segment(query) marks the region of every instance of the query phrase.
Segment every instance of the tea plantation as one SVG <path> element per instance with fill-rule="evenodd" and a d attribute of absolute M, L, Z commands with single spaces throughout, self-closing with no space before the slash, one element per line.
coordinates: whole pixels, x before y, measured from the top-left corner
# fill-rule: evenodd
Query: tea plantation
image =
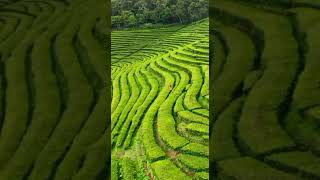
<path fill-rule="evenodd" d="M 162 28 L 152 29 L 120 30 L 112 32 L 112 41 L 110 37 L 110 1 L 101 0 L 0 0 L 0 180 L 91 180 L 110 179 L 109 172 L 114 180 L 149 179 L 172 180 L 199 179 L 209 179 L 232 180 L 320 180 L 320 35 L 320 1 L 314 0 L 210 0 L 210 32 L 208 18 L 189 25 L 169 25 Z M 209 87 L 212 96 L 209 100 Z"/>
<path fill-rule="evenodd" d="M 106 0 L 15 0 L 0 0 L 0 7 L 0 145 L 0 180 L 64 180 L 68 179 L 81 180 L 107 179 L 110 160 L 110 139 L 110 134 L 108 129 L 110 122 L 108 105 L 112 102 L 108 94 L 111 83 L 108 77 L 108 67 L 112 63 L 108 62 L 107 41 L 108 27 L 112 27 L 107 12 L 110 5 Z"/>
<path fill-rule="evenodd" d="M 210 89 L 213 93 L 213 100 L 210 99 L 210 113 L 213 117 L 210 134 L 210 168 L 213 179 L 266 180 L 277 180 L 320 179 L 320 70 L 320 35 L 320 2 L 308 0 L 243 0 L 238 1 L 224 0 L 215 0 L 210 2 L 210 45 L 213 44 L 213 66 L 210 66 L 211 78 Z"/>
<path fill-rule="evenodd" d="M 161 179 L 165 180 L 170 179 L 182 180 L 193 179 L 209 179 L 209 45 L 209 23 L 208 18 L 189 25 L 168 26 L 163 28 L 153 29 L 120 30 L 112 32 L 112 100 L 111 109 L 112 115 L 111 119 L 112 167 L 112 179 Z"/>

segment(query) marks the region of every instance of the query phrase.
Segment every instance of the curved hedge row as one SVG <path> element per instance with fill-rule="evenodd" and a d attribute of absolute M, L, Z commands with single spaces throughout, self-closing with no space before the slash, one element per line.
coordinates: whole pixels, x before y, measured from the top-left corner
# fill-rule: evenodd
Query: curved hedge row
<path fill-rule="evenodd" d="M 270 0 L 266 1 L 246 0 L 237 1 L 229 0 L 217 0 L 210 4 L 211 15 L 213 24 L 211 34 L 214 46 L 211 58 L 217 62 L 216 71 L 211 74 L 214 83 L 210 84 L 213 94 L 213 109 L 215 113 L 212 120 L 212 128 L 210 132 L 210 156 L 212 177 L 227 179 L 319 179 L 317 163 L 319 158 L 319 138 L 318 125 L 319 88 L 317 84 L 319 78 L 317 68 L 319 52 L 316 48 L 319 43 L 318 39 L 320 12 L 316 2 L 294 0 L 286 1 L 278 1 Z M 234 56 L 242 53 L 247 56 Z M 236 70 L 229 74 L 232 67 Z M 225 79 L 219 83 L 219 79 Z"/>
<path fill-rule="evenodd" d="M 106 39 L 97 36 L 101 31 L 96 30 L 97 23 L 102 21 L 106 25 L 111 24 L 107 19 L 105 8 L 110 5 L 107 1 L 95 0 L 89 2 L 84 0 L 66 1 L 53 1 L 49 0 L 37 1 L 28 1 L 18 0 L 13 2 L 9 1 L 2 1 L 0 13 L 1 18 L 0 41 L 0 56 L 1 60 L 0 83 L 0 179 L 20 180 L 25 179 L 93 179 L 107 177 L 109 173 L 106 166 L 109 162 L 107 148 L 111 146 L 105 138 L 110 138 L 107 129 L 110 123 L 108 106 L 111 101 L 108 92 L 111 83 L 107 76 L 108 71 L 106 67 L 112 64 L 107 61 L 108 55 L 105 49 L 107 45 Z"/>
<path fill-rule="evenodd" d="M 112 50 L 113 102 L 112 124 L 116 124 L 112 131 L 112 140 L 114 144 L 112 151 L 113 157 L 119 161 L 118 167 L 122 175 L 115 169 L 113 174 L 117 174 L 117 178 L 125 177 L 137 179 L 141 178 L 152 179 L 169 179 L 173 178 L 182 179 L 208 179 L 209 154 L 208 145 L 208 135 L 209 127 L 208 110 L 201 105 L 201 101 L 208 98 L 209 89 L 208 33 L 205 29 L 208 25 L 208 19 L 188 26 L 169 27 L 157 30 L 144 30 L 114 31 L 112 41 L 115 45 Z M 127 161 L 140 161 L 144 165 L 133 164 L 132 168 L 128 168 Z M 194 162 L 202 162 L 199 168 L 194 166 Z M 131 48 L 133 42 L 137 45 Z M 129 73 L 126 69 L 132 69 Z"/>

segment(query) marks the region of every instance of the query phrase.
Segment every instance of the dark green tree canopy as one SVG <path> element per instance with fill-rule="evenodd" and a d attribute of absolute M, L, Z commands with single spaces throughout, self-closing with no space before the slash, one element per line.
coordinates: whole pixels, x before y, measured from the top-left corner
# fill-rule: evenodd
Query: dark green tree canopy
<path fill-rule="evenodd" d="M 199 20 L 203 18 L 208 17 L 208 0 L 112 0 L 112 24 L 113 28 L 121 28 L 136 27 L 151 24 L 172 24 L 177 23 L 184 24 Z"/>

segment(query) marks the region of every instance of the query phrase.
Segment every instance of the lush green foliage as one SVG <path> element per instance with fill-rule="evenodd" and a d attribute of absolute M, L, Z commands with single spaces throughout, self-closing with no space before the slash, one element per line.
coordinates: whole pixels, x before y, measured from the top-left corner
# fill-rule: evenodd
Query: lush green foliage
<path fill-rule="evenodd" d="M 208 107 L 203 107 L 199 101 L 208 98 L 208 54 L 208 20 L 205 19 L 187 26 L 180 25 L 151 30 L 142 29 L 114 31 L 112 35 L 112 49 L 112 74 L 113 88 L 112 111 L 112 154 L 118 162 L 118 170 L 123 174 L 113 174 L 129 179 L 135 178 L 140 179 L 169 179 L 173 177 L 179 179 L 190 179 L 194 178 L 207 179 L 209 162 L 208 139 L 209 130 Z M 192 164 L 193 160 L 201 163 L 199 169 Z M 132 164 L 131 161 L 138 161 L 142 164 Z M 187 116 L 187 120 L 181 118 L 181 114 Z M 182 160 L 177 161 L 178 157 Z"/>
<path fill-rule="evenodd" d="M 143 26 L 147 27 L 154 26 L 151 24 L 159 24 L 188 23 L 202 19 L 208 16 L 208 1 L 204 0 L 166 0 L 162 1 L 156 0 L 112 0 L 112 26 L 116 28 L 132 27 Z"/>
<path fill-rule="evenodd" d="M 0 57 L 1 61 L 0 82 L 0 176 L 1 180 L 42 179 L 94 179 L 99 176 L 104 180 L 107 176 L 106 166 L 109 162 L 110 150 L 108 127 L 110 123 L 110 111 L 108 107 L 111 99 L 108 93 L 111 84 L 107 82 L 108 67 L 112 64 L 107 60 L 108 52 L 105 48 L 111 48 L 106 42 L 111 37 L 108 33 L 111 22 L 107 17 L 107 9 L 110 5 L 109 1 L 98 0 L 86 1 L 82 0 L 64 1 L 55 1 L 45 0 L 41 1 L 3 0 L 0 4 Z"/>
<path fill-rule="evenodd" d="M 319 118 L 319 73 L 318 68 L 320 55 L 317 47 L 320 45 L 318 40 L 320 27 L 320 7 L 318 1 L 298 0 L 242 0 L 238 1 L 228 0 L 214 0 L 210 7 L 212 29 L 210 41 L 213 45 L 212 57 L 214 64 L 210 69 L 212 81 L 209 85 L 214 97 L 210 100 L 210 116 L 215 118 L 211 122 L 210 141 L 210 160 L 215 173 L 211 175 L 218 179 L 246 179 L 250 180 L 261 179 L 319 179 L 319 155 L 320 149 Z"/>

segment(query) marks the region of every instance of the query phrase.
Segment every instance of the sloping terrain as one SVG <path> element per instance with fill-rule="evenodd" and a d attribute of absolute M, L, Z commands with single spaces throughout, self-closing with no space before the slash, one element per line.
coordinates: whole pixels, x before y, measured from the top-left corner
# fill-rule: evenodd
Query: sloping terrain
<path fill-rule="evenodd" d="M 107 78 L 109 62 L 107 48 L 108 31 L 107 27 L 111 27 L 107 12 L 110 5 L 107 1 L 97 0 L 86 1 L 82 0 L 20 0 L 14 1 L 0 0 L 0 55 L 1 61 L 0 70 L 0 180 L 29 180 L 68 179 L 83 180 L 106 179 L 110 157 L 108 151 L 110 135 L 107 133 L 110 122 L 109 113 L 110 115 L 109 105 L 111 101 L 108 95 L 110 82 Z"/>
<path fill-rule="evenodd" d="M 215 0 L 210 2 L 211 37 L 210 42 L 213 46 L 212 56 L 213 64 L 210 69 L 212 81 L 209 88 L 213 93 L 213 100 L 209 102 L 212 110 L 213 121 L 211 125 L 210 144 L 210 157 L 213 176 L 220 179 L 268 180 L 273 179 L 289 180 L 300 179 L 320 179 L 320 85 L 320 76 L 319 72 L 320 62 L 320 10 L 318 1 L 298 0 L 279 0 L 257 1 L 253 0 L 241 1 Z"/>
<path fill-rule="evenodd" d="M 209 146 L 208 142 L 209 136 L 209 46 L 208 18 L 190 25 L 167 27 L 155 30 L 144 30 L 116 31 L 112 32 L 112 79 L 113 85 L 111 110 L 112 114 L 111 121 L 112 161 L 112 179 L 176 179 L 180 180 L 193 179 L 209 179 Z"/>

